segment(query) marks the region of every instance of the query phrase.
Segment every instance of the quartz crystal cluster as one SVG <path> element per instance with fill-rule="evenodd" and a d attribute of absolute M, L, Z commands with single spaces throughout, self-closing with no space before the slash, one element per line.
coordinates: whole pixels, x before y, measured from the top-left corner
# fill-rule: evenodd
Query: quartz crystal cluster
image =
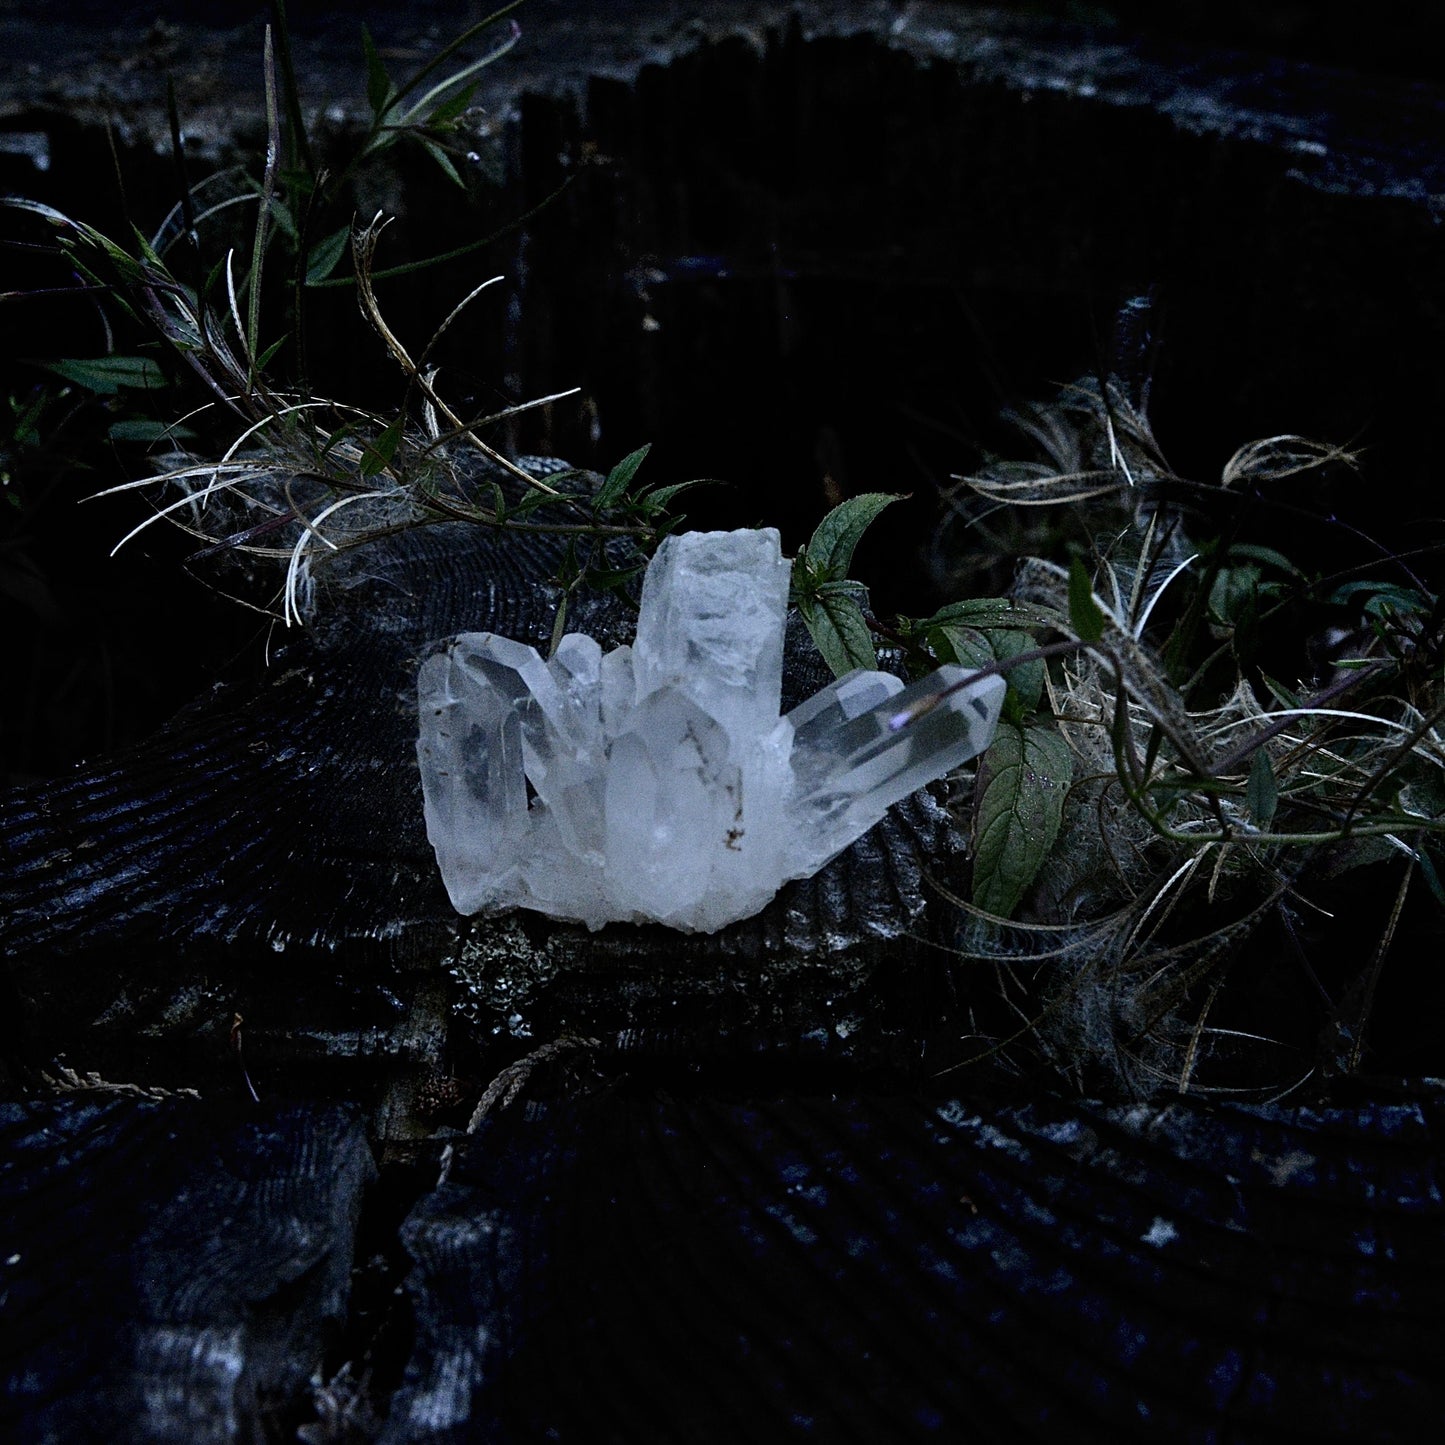
<path fill-rule="evenodd" d="M 760 911 L 788 879 L 810 876 L 879 820 L 889 806 L 986 748 L 997 725 L 1006 684 L 994 675 L 950 693 L 932 709 L 913 707 L 970 676 L 947 666 L 908 687 L 887 672 L 856 670 L 780 718 L 783 641 L 790 573 L 774 529 L 676 535 L 665 540 L 645 576 L 635 643 L 605 653 L 591 636 L 567 634 L 548 661 L 530 646 L 489 633 L 462 634 L 423 664 L 419 675 L 420 759 L 427 831 L 453 904 L 463 914 L 522 906 L 596 928 L 613 921 L 656 921 L 686 931 L 709 932 Z"/>

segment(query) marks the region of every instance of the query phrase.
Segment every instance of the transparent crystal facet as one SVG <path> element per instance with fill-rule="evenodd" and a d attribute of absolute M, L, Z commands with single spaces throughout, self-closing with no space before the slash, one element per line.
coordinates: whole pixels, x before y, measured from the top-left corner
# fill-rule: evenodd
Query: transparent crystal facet
<path fill-rule="evenodd" d="M 1006 685 L 996 675 L 964 687 L 898 727 L 909 707 L 967 679 L 962 668 L 946 667 L 908 687 L 889 673 L 857 670 L 779 718 L 783 636 L 790 570 L 774 530 L 676 535 L 665 540 L 645 577 L 636 642 L 605 654 L 589 636 L 567 635 L 547 662 L 531 647 L 489 633 L 464 634 L 423 664 L 419 678 L 419 755 L 427 829 L 452 903 L 462 913 L 523 906 L 596 928 L 613 921 L 657 921 L 687 931 L 709 932 L 759 911 L 788 879 L 809 876 L 879 820 L 889 806 L 988 747 L 998 722 Z"/>

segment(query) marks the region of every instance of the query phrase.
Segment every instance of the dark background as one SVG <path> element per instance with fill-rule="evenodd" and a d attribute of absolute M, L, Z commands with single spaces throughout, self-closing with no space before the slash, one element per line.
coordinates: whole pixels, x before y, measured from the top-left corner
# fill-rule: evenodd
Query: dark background
<path fill-rule="evenodd" d="M 1434 503 L 1432 423 L 1442 391 L 1439 249 L 1441 13 L 1422 5 L 1025 5 L 993 8 L 1004 57 L 947 65 L 879 39 L 917 7 L 857 6 L 859 34 L 810 39 L 775 6 L 711 7 L 705 24 L 666 4 L 583 6 L 528 0 L 520 46 L 485 74 L 492 130 L 466 199 L 415 151 L 362 181 L 355 205 L 397 215 L 382 258 L 390 263 L 447 250 L 547 205 L 482 252 L 383 288 L 383 304 L 416 346 L 465 291 L 489 273 L 509 278 L 459 324 L 440 356 L 457 397 L 481 410 L 577 384 L 583 396 L 513 425 L 502 441 L 602 469 L 646 441 L 653 480 L 724 479 L 688 509 L 697 525 L 779 524 L 791 549 L 839 494 L 877 489 L 907 492 L 858 557 L 880 610 L 931 608 L 955 559 L 936 555 L 940 492 L 987 453 L 1014 448 L 999 411 L 1115 363 L 1114 314 L 1123 300 L 1153 288 L 1160 342 L 1151 411 L 1167 456 L 1182 475 L 1211 478 L 1240 443 L 1294 431 L 1364 446 L 1367 481 L 1303 500 L 1397 546 L 1418 542 Z M 145 471 L 142 449 L 105 438 L 121 402 L 69 397 L 42 417 L 42 447 L 12 452 L 3 541 L 3 766 L 10 777 L 41 776 L 139 737 L 216 679 L 258 674 L 269 627 L 181 569 L 192 544 L 158 526 L 112 560 L 109 547 L 146 513 L 138 497 L 79 504 L 84 495 Z M 175 79 L 194 178 L 237 154 L 256 155 L 260 20 L 256 6 L 50 7 L 42 20 L 15 4 L 0 7 L 0 34 L 12 63 L 2 123 L 13 136 L 45 136 L 46 169 L 11 142 L 1 184 L 122 235 L 128 218 L 152 231 L 180 184 L 165 140 L 164 85 Z M 474 5 L 291 7 L 302 88 L 342 108 L 320 131 L 342 132 L 365 92 L 357 23 L 364 16 L 397 69 L 483 11 Z M 44 377 L 35 360 L 104 351 L 107 337 L 92 297 L 9 300 L 1 310 L 4 393 L 22 407 Z M 395 401 L 399 375 L 358 320 L 349 292 L 321 292 L 310 310 L 315 385 L 365 405 Z M 1273 540 L 1327 559 L 1351 534 L 1279 512 Z M 10 292 L 66 283 L 42 256 L 10 250 Z M 138 343 L 108 308 L 118 350 Z"/>

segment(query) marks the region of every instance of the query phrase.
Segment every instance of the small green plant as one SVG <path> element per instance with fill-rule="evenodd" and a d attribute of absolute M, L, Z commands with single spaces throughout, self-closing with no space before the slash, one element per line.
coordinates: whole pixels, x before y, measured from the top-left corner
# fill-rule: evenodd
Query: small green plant
<path fill-rule="evenodd" d="M 1189 483 L 1168 470 L 1145 420 L 1115 385 L 1080 384 L 1026 420 L 1047 461 L 997 464 L 961 480 L 951 502 L 976 524 L 1001 507 L 1071 510 L 1092 547 L 1067 559 L 1024 558 L 1008 596 L 968 599 L 885 629 L 915 670 L 953 661 L 1002 673 L 1010 680 L 1004 722 L 967 790 L 973 837 L 972 896 L 954 900 L 966 915 L 959 953 L 993 965 L 1020 1026 L 994 1048 L 1030 1041 L 1083 1082 L 1092 1063 L 1135 1089 L 1196 1087 L 1203 1059 L 1250 1041 L 1209 1023 L 1232 962 L 1267 920 L 1317 909 L 1343 873 L 1396 860 L 1399 873 L 1364 972 L 1329 1003 L 1321 1052 L 1300 1070 L 1356 1071 L 1363 1063 L 1370 1006 L 1407 891 L 1417 879 L 1443 904 L 1440 876 L 1445 828 L 1445 616 L 1440 598 L 1398 557 L 1374 556 L 1346 575 L 1314 576 L 1276 550 L 1229 533 L 1188 539 L 1192 521 L 1230 513 L 1232 498 L 1356 463 L 1346 451 L 1284 436 L 1242 447 L 1212 488 Z M 1312 688 L 1265 672 L 1260 640 L 1304 601 L 1333 619 L 1348 648 Z M 813 631 L 834 668 L 864 660 L 864 647 L 841 648 L 814 604 Z M 853 596 L 829 573 L 835 597 Z M 839 508 L 832 531 L 851 519 Z"/>
<path fill-rule="evenodd" d="M 514 415 L 574 394 L 566 391 L 481 416 L 463 416 L 446 396 L 432 355 L 449 328 L 499 277 L 472 288 L 416 354 L 386 321 L 375 287 L 379 280 L 480 249 L 493 235 L 437 257 L 385 269 L 375 263 L 386 220 L 329 225 L 359 171 L 401 141 L 416 145 L 461 189 L 468 187 L 456 162 L 478 71 L 506 52 L 517 38 L 515 25 L 479 56 L 463 60 L 463 51 L 517 8 L 511 4 L 473 26 L 402 80 L 393 79 L 363 27 L 370 123 L 339 164 L 323 165 L 307 132 L 289 56 L 284 5 L 276 5 L 280 26 L 264 34 L 267 154 L 258 174 L 231 169 L 188 188 L 153 237 L 137 229 L 122 242 L 36 202 L 11 197 L 6 204 L 45 223 L 72 272 L 151 340 L 142 354 L 56 361 L 49 368 L 75 385 L 111 399 L 177 386 L 176 365 L 199 381 L 210 399 L 180 416 L 180 390 L 170 390 L 170 419 L 124 416 L 111 424 L 111 438 L 168 446 L 161 469 L 100 493 L 137 492 L 156 499 L 154 511 L 117 543 L 118 548 L 160 519 L 178 525 L 202 543 L 198 556 L 243 555 L 280 562 L 282 581 L 268 608 L 288 624 L 300 623 L 310 609 L 316 567 L 333 556 L 402 529 L 453 520 L 512 532 L 548 532 L 565 538 L 557 635 L 576 587 L 620 588 L 640 571 L 659 539 L 680 522 L 666 508 L 691 482 L 659 487 L 636 482 L 646 447 L 627 458 L 594 490 L 565 475 L 543 479 L 517 465 L 488 439 L 491 430 Z M 401 374 L 401 401 L 385 415 L 315 394 L 308 380 L 306 324 L 310 293 L 339 285 L 355 286 L 364 318 Z M 228 229 L 231 214 L 242 205 L 256 208 L 248 246 Z M 179 123 L 172 97 L 172 128 L 180 166 Z"/>
<path fill-rule="evenodd" d="M 795 558 L 790 601 L 797 608 L 822 656 L 835 673 L 840 676 L 853 668 L 876 668 L 877 659 L 870 629 L 880 626 L 866 614 L 867 589 L 848 577 L 857 543 L 873 520 L 899 496 L 885 493 L 865 493 L 837 505 L 818 525 L 805 549 Z"/>

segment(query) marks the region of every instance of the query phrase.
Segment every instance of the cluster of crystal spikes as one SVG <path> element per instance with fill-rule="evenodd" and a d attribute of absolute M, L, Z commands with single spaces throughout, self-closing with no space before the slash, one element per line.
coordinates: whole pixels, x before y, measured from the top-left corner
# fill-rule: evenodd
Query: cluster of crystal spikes
<path fill-rule="evenodd" d="M 810 876 L 879 820 L 890 806 L 985 749 L 996 729 L 1006 685 L 995 675 L 966 686 L 967 671 L 946 666 L 907 687 L 890 673 L 857 670 L 780 717 L 783 641 L 790 573 L 775 529 L 677 535 L 664 541 L 645 576 L 635 643 L 606 652 L 588 635 L 567 634 L 547 661 L 532 647 L 489 633 L 462 634 L 423 664 L 419 677 L 419 757 L 427 828 L 451 901 L 464 914 L 522 907 L 596 928 L 613 921 L 656 921 L 684 931 L 710 932 L 758 912 L 789 879 Z"/>

